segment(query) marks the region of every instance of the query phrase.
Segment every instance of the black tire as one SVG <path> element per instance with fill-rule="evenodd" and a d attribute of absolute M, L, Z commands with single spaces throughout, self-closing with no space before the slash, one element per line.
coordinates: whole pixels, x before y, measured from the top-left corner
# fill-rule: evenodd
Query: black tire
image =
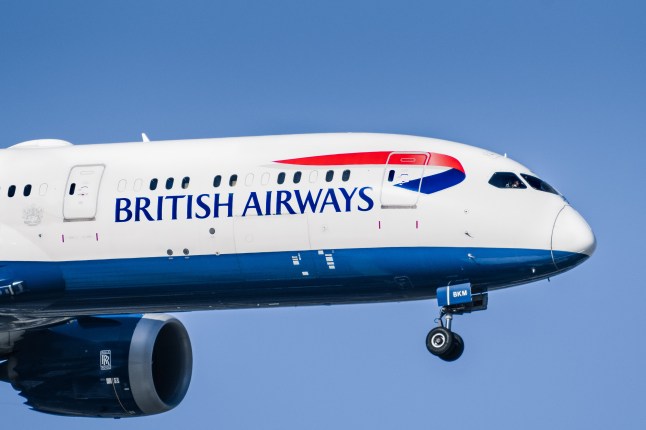
<path fill-rule="evenodd" d="M 452 333 L 453 337 L 453 343 L 451 347 L 445 354 L 439 355 L 439 358 L 445 361 L 450 362 L 454 361 L 461 357 L 461 356 L 464 351 L 464 342 L 460 335 L 456 333 Z"/>
<path fill-rule="evenodd" d="M 437 356 L 441 356 L 449 352 L 453 344 L 453 336 L 452 332 L 447 329 L 443 327 L 436 327 L 429 332 L 426 338 L 426 344 L 428 351 L 432 354 Z"/>

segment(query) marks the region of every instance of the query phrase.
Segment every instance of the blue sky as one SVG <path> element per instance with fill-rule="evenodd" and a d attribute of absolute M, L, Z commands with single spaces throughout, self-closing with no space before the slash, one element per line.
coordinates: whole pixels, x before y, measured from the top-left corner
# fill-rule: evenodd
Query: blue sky
<path fill-rule="evenodd" d="M 445 428 L 543 429 L 548 428 L 641 428 L 646 386 L 643 304 L 646 298 L 642 280 L 645 200 L 640 165 L 646 154 L 646 6 L 640 1 L 285 1 L 115 1 L 107 2 L 62 1 L 0 1 L 0 147 L 35 138 L 60 138 L 79 144 L 138 140 L 142 131 L 154 139 L 165 139 L 344 131 L 394 132 L 444 138 L 503 152 L 525 164 L 563 192 L 591 224 L 599 240 L 596 255 L 581 267 L 548 281 L 491 293 L 488 311 L 457 318 L 455 328 L 466 340 L 465 355 L 450 365 L 428 355 L 423 342 L 437 312 L 435 301 L 331 307 L 212 312 L 179 315 L 191 334 L 195 358 L 193 383 L 182 405 L 165 415 L 132 420 L 96 420 L 50 417 L 29 411 L 8 384 L 0 384 L 0 416 L 5 426 L 58 429 L 119 428 L 325 429 L 329 428 L 414 429 Z"/>

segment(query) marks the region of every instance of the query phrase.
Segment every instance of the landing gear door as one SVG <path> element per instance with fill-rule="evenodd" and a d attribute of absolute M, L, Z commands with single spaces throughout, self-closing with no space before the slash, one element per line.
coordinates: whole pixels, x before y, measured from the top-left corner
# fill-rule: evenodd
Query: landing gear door
<path fill-rule="evenodd" d="M 64 221 L 89 221 L 95 219 L 97 210 L 98 196 L 101 180 L 105 167 L 104 165 L 85 165 L 81 166 L 74 166 L 71 170 L 68 178 L 63 205 L 63 209 Z"/>
<path fill-rule="evenodd" d="M 426 165 L 431 154 L 424 152 L 394 152 L 389 155 L 382 182 L 381 201 L 382 208 L 415 208 L 417 203 L 425 165 Z"/>

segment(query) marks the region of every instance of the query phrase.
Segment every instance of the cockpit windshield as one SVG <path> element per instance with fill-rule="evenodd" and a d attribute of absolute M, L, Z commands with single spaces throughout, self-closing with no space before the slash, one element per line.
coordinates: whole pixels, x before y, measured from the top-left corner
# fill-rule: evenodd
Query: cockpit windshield
<path fill-rule="evenodd" d="M 527 188 L 526 186 L 515 173 L 509 172 L 495 172 L 488 183 L 498 188 L 510 188 L 523 189 Z"/>
<path fill-rule="evenodd" d="M 520 174 L 527 182 L 531 187 L 537 190 L 546 192 L 558 195 L 560 195 L 560 193 L 546 182 L 536 177 L 526 174 Z"/>

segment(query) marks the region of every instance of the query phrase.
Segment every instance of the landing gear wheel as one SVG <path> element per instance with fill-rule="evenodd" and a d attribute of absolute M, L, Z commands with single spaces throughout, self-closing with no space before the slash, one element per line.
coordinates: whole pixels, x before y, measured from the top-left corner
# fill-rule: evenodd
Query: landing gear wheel
<path fill-rule="evenodd" d="M 445 353 L 439 356 L 439 358 L 445 361 L 450 362 L 457 360 L 462 354 L 464 350 L 464 342 L 460 335 L 456 333 L 452 332 L 453 337 L 453 341 L 450 349 Z"/>
<path fill-rule="evenodd" d="M 442 327 L 436 327 L 428 333 L 426 340 L 426 345 L 429 352 L 434 355 L 442 357 L 452 351 L 452 347 L 454 343 L 454 334 L 446 328 Z"/>

